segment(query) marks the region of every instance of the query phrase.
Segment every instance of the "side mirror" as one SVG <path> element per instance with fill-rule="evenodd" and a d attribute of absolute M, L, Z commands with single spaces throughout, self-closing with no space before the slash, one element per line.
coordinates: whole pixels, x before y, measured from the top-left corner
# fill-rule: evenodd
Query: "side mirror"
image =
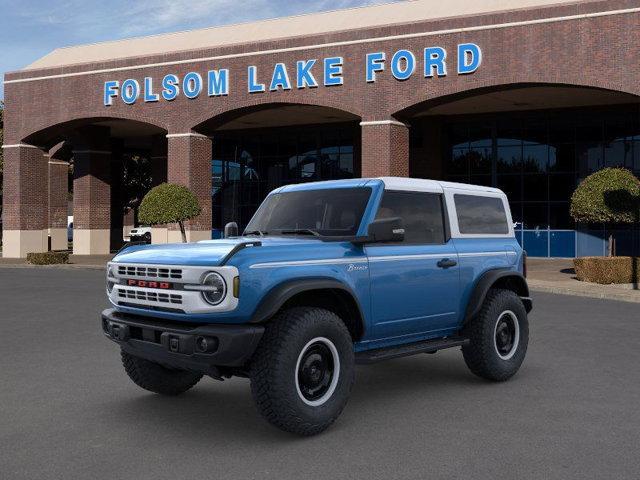
<path fill-rule="evenodd" d="M 236 222 L 230 222 L 225 225 L 224 230 L 224 238 L 237 237 L 238 235 L 238 230 L 239 232 L 238 226 Z"/>
<path fill-rule="evenodd" d="M 368 235 L 366 238 L 366 243 L 400 242 L 404 240 L 404 236 L 405 232 L 401 218 L 397 217 L 378 219 L 370 223 L 368 227 Z"/>

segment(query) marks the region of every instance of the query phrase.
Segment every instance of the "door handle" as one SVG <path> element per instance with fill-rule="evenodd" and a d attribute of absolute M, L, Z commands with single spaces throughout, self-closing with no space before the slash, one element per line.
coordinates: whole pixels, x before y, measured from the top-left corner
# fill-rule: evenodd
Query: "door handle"
<path fill-rule="evenodd" d="M 453 267 L 457 265 L 457 261 L 447 258 L 445 258 L 437 262 L 437 266 L 440 268 L 444 268 L 444 269 Z"/>

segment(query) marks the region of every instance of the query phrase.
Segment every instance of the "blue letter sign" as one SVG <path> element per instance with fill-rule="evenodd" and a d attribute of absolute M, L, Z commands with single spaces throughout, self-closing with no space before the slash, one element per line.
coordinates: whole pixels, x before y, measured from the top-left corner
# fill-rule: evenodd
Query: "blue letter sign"
<path fill-rule="evenodd" d="M 182 95 L 188 99 L 199 99 L 205 91 L 207 98 L 229 96 L 231 80 L 239 73 L 217 68 L 208 70 L 192 71 L 179 75 L 170 73 L 161 78 L 146 77 L 104 81 L 103 87 L 103 104 L 110 107 L 118 98 L 125 104 L 132 105 L 140 100 L 149 103 L 161 101 L 172 101 Z M 340 56 L 306 59 L 295 61 L 295 79 L 290 76 L 287 67 L 293 65 L 293 61 L 281 62 L 274 62 L 270 77 L 260 78 L 257 65 L 247 65 L 246 76 L 238 80 L 247 82 L 247 92 L 252 93 L 277 92 L 286 92 L 295 88 L 299 90 L 310 88 L 340 86 L 344 84 L 345 57 Z M 447 77 L 447 50 L 439 46 L 429 46 L 422 49 L 419 55 L 408 49 L 400 49 L 394 52 L 376 51 L 364 54 L 364 64 L 355 67 L 351 72 L 360 72 L 364 70 L 364 84 L 374 84 L 380 77 L 388 81 L 405 81 L 413 77 L 417 69 L 421 69 L 423 78 Z M 452 61 L 453 53 L 449 58 L 450 63 L 456 61 L 456 70 L 459 75 L 472 74 L 480 68 L 483 59 L 481 49 L 476 43 L 459 43 L 457 47 L 457 57 Z M 270 68 L 261 65 L 261 72 Z M 346 62 L 354 62 L 354 58 L 347 58 Z M 323 75 L 323 81 L 319 83 L 319 75 Z"/>

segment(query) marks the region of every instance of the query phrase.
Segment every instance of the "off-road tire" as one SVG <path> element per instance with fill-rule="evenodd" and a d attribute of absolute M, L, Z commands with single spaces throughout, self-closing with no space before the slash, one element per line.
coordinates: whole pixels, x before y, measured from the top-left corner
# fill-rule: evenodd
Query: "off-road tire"
<path fill-rule="evenodd" d="M 122 362 L 125 370 L 129 377 L 135 384 L 144 389 L 159 394 L 171 396 L 182 394 L 197 384 L 203 375 L 182 370 L 173 370 L 151 361 L 137 357 L 121 351 Z"/>
<path fill-rule="evenodd" d="M 347 328 L 338 316 L 331 312 L 320 308 L 296 307 L 279 312 L 267 325 L 265 332 L 251 362 L 250 374 L 252 395 L 259 411 L 270 423 L 285 431 L 306 436 L 318 434 L 331 425 L 341 413 L 347 402 L 354 380 L 354 362 L 353 341 Z M 298 372 L 299 359 L 303 356 L 306 347 L 313 341 L 320 338 L 328 339 L 334 346 L 339 360 L 339 368 L 335 369 L 339 374 L 335 388 L 322 405 L 312 406 L 306 403 L 300 390 Z"/>
<path fill-rule="evenodd" d="M 514 375 L 519 369 L 526 355 L 529 334 L 527 313 L 523 304 L 517 294 L 510 290 L 498 289 L 491 289 L 488 293 L 480 311 L 476 317 L 470 320 L 462 332 L 470 339 L 470 343 L 462 348 L 465 363 L 472 372 L 479 377 L 493 381 L 505 381 Z M 513 312 L 517 318 L 519 330 L 519 339 L 511 357 L 504 360 L 499 354 L 495 338 L 498 319 L 506 312 Z"/>

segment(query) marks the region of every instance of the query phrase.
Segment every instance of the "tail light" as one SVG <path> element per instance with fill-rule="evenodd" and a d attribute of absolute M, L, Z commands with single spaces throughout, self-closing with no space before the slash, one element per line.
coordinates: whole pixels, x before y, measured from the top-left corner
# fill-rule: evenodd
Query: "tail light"
<path fill-rule="evenodd" d="M 526 278 L 527 276 L 527 255 L 526 251 L 523 251 L 522 260 L 522 272 L 524 277 Z"/>

